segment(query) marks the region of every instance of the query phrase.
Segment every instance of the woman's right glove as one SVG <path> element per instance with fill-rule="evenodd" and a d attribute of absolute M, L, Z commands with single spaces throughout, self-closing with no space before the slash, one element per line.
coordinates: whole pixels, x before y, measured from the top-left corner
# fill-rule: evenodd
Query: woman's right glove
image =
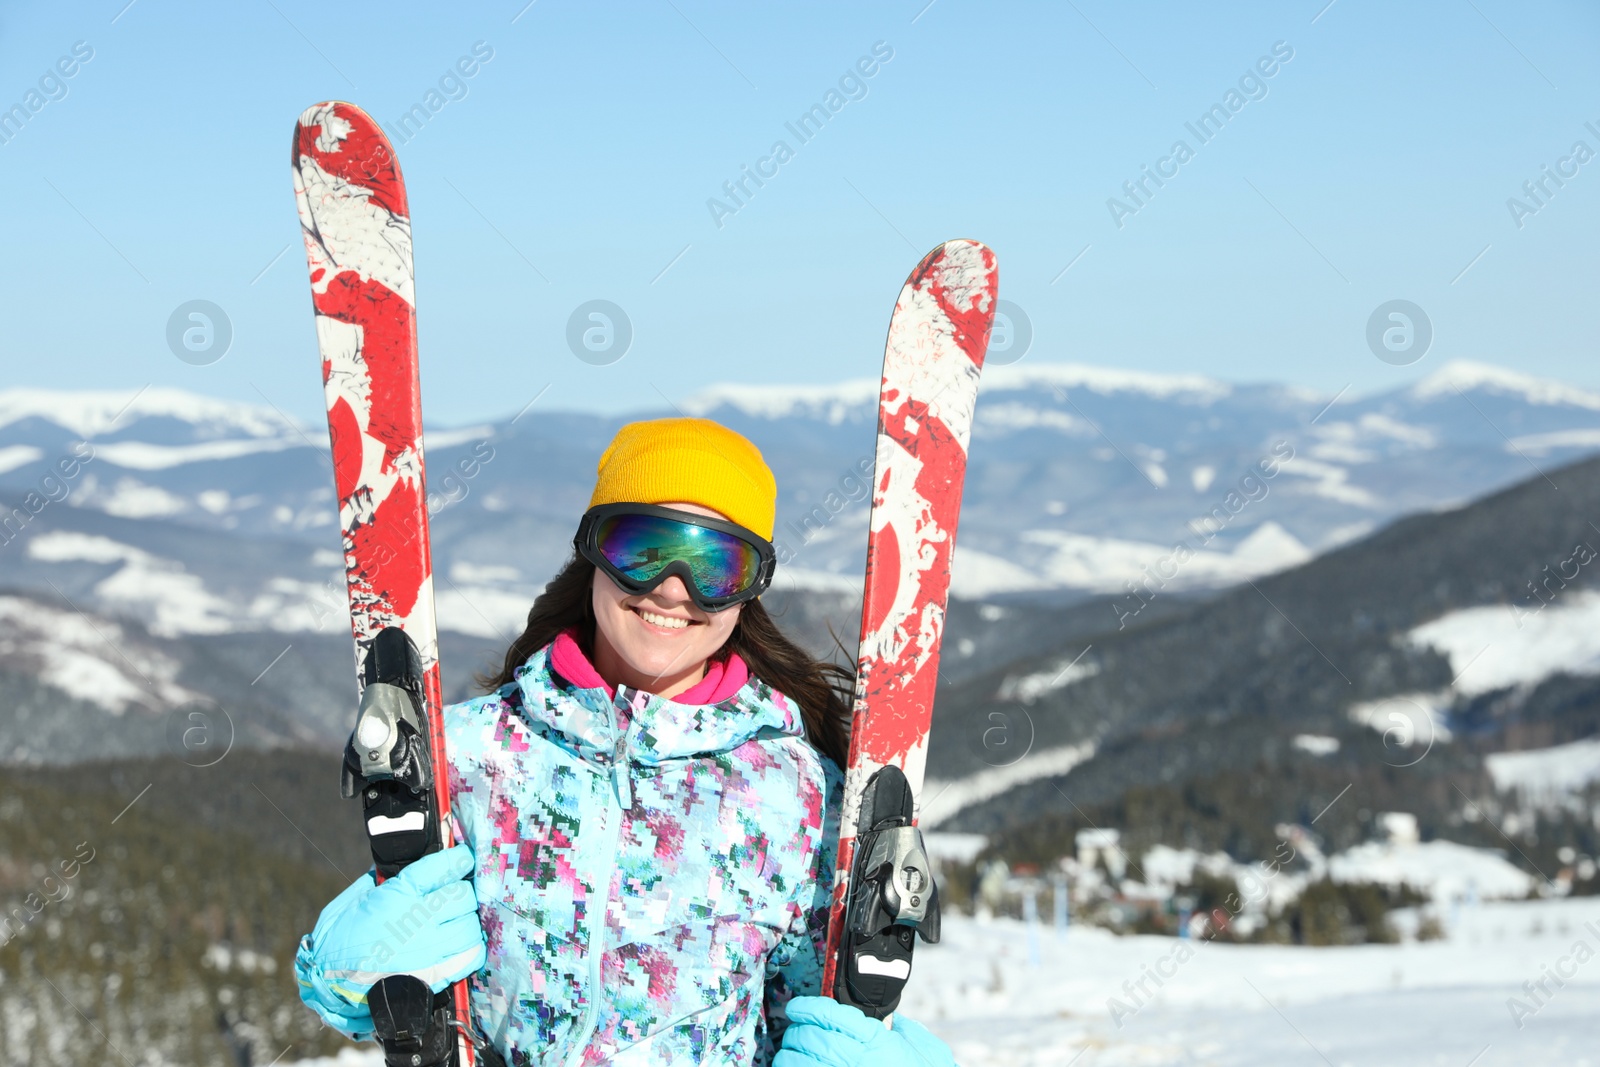
<path fill-rule="evenodd" d="M 781 1047 L 773 1061 L 773 1067 L 956 1067 L 950 1049 L 923 1026 L 895 1012 L 891 1028 L 867 1016 L 859 1009 L 823 996 L 796 996 L 786 1003 L 788 1022 Z"/>
<path fill-rule="evenodd" d="M 380 885 L 369 871 L 324 908 L 311 934 L 303 938 L 295 959 L 301 999 L 329 1025 L 360 1041 L 371 1037 L 374 1025 L 365 999 L 373 983 L 389 975 L 408 974 L 426 982 L 434 993 L 482 968 L 486 960 L 486 941 L 477 916 L 477 898 L 469 875 L 476 869 L 472 853 L 466 846 L 457 846 L 423 857 Z"/>

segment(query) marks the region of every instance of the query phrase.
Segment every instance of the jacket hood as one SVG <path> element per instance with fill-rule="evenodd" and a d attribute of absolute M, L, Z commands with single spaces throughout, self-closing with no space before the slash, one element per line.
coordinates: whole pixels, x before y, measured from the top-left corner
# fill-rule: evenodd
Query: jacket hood
<path fill-rule="evenodd" d="M 690 756 L 730 751 L 751 740 L 788 736 L 805 737 L 805 730 L 796 704 L 753 676 L 729 698 L 710 704 L 684 704 L 625 686 L 618 686 L 614 697 L 601 687 L 580 686 L 555 671 L 548 646 L 533 654 L 526 663 L 516 669 L 513 682 L 505 689 L 514 690 L 523 716 L 537 727 L 541 727 L 583 758 L 602 764 L 628 760 L 649 765 Z"/>

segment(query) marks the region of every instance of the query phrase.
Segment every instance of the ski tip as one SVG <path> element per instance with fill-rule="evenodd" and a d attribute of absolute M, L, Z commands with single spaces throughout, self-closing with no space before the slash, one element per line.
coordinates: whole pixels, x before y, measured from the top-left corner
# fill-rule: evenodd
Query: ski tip
<path fill-rule="evenodd" d="M 927 253 L 923 258 L 923 262 L 954 256 L 969 255 L 975 253 L 985 256 L 992 264 L 995 257 L 993 251 L 984 243 L 975 239 L 965 238 L 955 238 L 942 242 Z"/>
<path fill-rule="evenodd" d="M 335 145 L 346 140 L 354 133 L 359 143 L 382 143 L 388 152 L 388 140 L 378 122 L 357 105 L 341 100 L 329 100 L 317 103 L 302 111 L 296 122 L 292 146 L 292 153 L 295 161 L 315 148 L 323 152 L 335 151 Z"/>
<path fill-rule="evenodd" d="M 981 285 L 992 292 L 998 292 L 998 269 L 997 258 L 993 250 L 983 243 L 973 239 L 959 238 L 945 241 L 926 253 L 912 274 L 912 279 L 922 278 L 932 271 L 947 269 L 952 266 L 965 271 L 976 272 L 983 277 Z"/>
<path fill-rule="evenodd" d="M 933 295 L 940 312 L 954 328 L 958 346 L 981 372 L 997 310 L 999 282 L 997 259 L 992 249 L 975 239 L 959 238 L 945 241 L 925 255 L 907 279 L 901 300 L 910 292 L 924 289 Z M 895 323 L 891 320 L 890 347 L 895 345 Z M 897 304 L 896 316 L 900 314 L 901 304 Z"/>
<path fill-rule="evenodd" d="M 940 248 L 952 250 L 959 248 L 974 248 L 988 251 L 993 254 L 986 244 L 975 239 L 967 238 L 955 238 L 943 242 Z"/>
<path fill-rule="evenodd" d="M 346 118 L 358 117 L 373 125 L 377 125 L 368 114 L 357 105 L 344 100 L 326 100 L 312 105 L 303 110 L 297 119 L 297 125 L 302 126 L 319 125 L 323 116 L 331 112 L 335 112 Z"/>
<path fill-rule="evenodd" d="M 298 176 L 303 170 L 327 172 L 361 191 L 393 215 L 409 218 L 403 181 L 394 149 L 381 125 L 359 107 L 346 101 L 330 100 L 312 105 L 299 115 L 292 143 L 291 166 Z"/>

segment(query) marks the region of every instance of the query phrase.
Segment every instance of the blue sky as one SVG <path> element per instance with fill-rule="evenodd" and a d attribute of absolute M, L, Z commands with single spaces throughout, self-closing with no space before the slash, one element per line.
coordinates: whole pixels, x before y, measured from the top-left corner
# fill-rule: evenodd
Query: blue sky
<path fill-rule="evenodd" d="M 391 126 L 480 41 L 492 54 L 399 149 L 413 208 L 426 410 L 433 423 L 506 415 L 549 385 L 540 405 L 613 411 L 663 406 L 713 382 L 815 383 L 875 375 L 893 296 L 918 255 L 949 236 L 979 237 L 999 253 L 1002 291 L 1033 323 L 1029 362 L 1066 361 L 1370 391 L 1409 381 L 1452 358 L 1474 358 L 1598 387 L 1600 158 L 1578 166 L 1572 145 L 1600 146 L 1600 8 L 1581 2 L 1113 4 L 982 4 L 969 1 L 762 5 L 669 1 L 580 5 L 548 0 L 403 7 L 254 0 L 225 4 L 10 4 L 0 16 L 0 105 L 46 100 L 0 148 L 0 192 L 7 204 L 5 384 L 56 387 L 169 385 L 276 406 L 312 421 L 321 411 L 311 311 L 287 164 L 292 122 L 309 103 L 348 98 Z M 564 340 L 571 312 L 593 298 L 622 306 L 635 332 L 626 357 L 603 367 L 576 359 Z M 222 306 L 234 329 L 227 356 L 203 367 L 177 360 L 164 339 L 172 310 L 194 298 Z M 1378 360 L 1365 341 L 1369 315 L 1392 298 L 1420 305 L 1435 331 L 1427 356 L 1407 367 Z M 733 214 L 716 219 L 706 203 L 783 140 L 793 155 Z M 787 128 L 877 47 L 893 56 L 839 93 L 844 106 L 805 144 Z M 1544 167 L 1577 170 L 1518 221 L 1506 205 Z M 1187 127 L 1244 79 L 1237 112 L 1204 144 Z M 1177 171 L 1135 205 L 1122 190 L 1145 166 Z M 94 51 L 67 79 L 50 77 L 78 41 Z M 1293 57 L 1246 79 L 1279 42 Z M 1182 139 L 1193 158 L 1163 163 Z"/>

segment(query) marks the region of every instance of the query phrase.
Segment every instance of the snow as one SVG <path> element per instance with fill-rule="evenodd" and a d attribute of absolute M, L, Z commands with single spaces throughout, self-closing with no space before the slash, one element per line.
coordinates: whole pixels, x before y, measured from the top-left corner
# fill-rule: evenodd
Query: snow
<path fill-rule="evenodd" d="M 1372 729 L 1383 737 L 1386 749 L 1391 749 L 1389 762 L 1393 766 L 1409 766 L 1423 758 L 1435 742 L 1449 742 L 1452 736 L 1446 722 L 1451 693 L 1447 690 L 1442 692 L 1408 692 L 1352 705 L 1347 713 L 1351 721 Z"/>
<path fill-rule="evenodd" d="M 1388 437 L 1396 441 L 1420 449 L 1432 449 L 1438 445 L 1438 436 L 1434 431 L 1425 427 L 1414 426 L 1380 413 L 1366 413 L 1359 419 L 1359 425 L 1362 430 L 1370 434 Z"/>
<path fill-rule="evenodd" d="M 999 693 L 1000 700 L 1019 700 L 1024 703 L 1032 703 L 1047 693 L 1062 688 L 1099 673 L 1099 665 L 1093 661 L 1085 662 L 1079 656 L 1052 665 L 1044 670 L 1019 677 L 1007 677 L 1002 683 Z"/>
<path fill-rule="evenodd" d="M 857 596 L 861 595 L 864 587 L 864 574 L 845 575 L 833 572 L 803 568 L 789 564 L 778 564 L 771 587 L 777 590 L 801 590 Z"/>
<path fill-rule="evenodd" d="M 1217 470 L 1215 466 L 1207 464 L 1201 464 L 1192 469 L 1190 477 L 1192 486 L 1196 492 L 1205 492 L 1214 481 Z"/>
<path fill-rule="evenodd" d="M 1295 736 L 1292 741 L 1294 747 L 1319 757 L 1333 754 L 1339 751 L 1341 744 L 1338 738 L 1331 736 L 1302 733 Z"/>
<path fill-rule="evenodd" d="M 29 664 L 41 682 L 117 716 L 134 706 L 153 709 L 161 705 L 175 706 L 199 696 L 174 682 L 180 665 L 153 649 L 131 646 L 122 628 L 108 619 L 95 620 L 76 611 L 18 597 L 0 596 L 0 657 L 12 664 Z"/>
<path fill-rule="evenodd" d="M 347 613 L 341 555 L 322 549 L 312 553 L 313 565 L 336 568 L 325 582 L 272 576 L 243 605 L 210 591 L 200 577 L 187 572 L 181 563 L 102 536 L 65 531 L 51 531 L 34 536 L 27 548 L 30 558 L 49 563 L 78 562 L 121 566 L 94 586 L 96 605 L 107 611 L 139 619 L 153 633 L 163 636 L 258 631 L 298 632 L 319 631 Z M 505 581 L 506 568 L 453 568 L 448 579 L 440 577 L 436 591 L 439 628 L 455 632 L 507 641 L 524 628 L 527 612 L 542 587 Z M 462 573 L 477 580 L 457 580 Z"/>
<path fill-rule="evenodd" d="M 979 561 L 982 566 L 962 572 L 962 549 L 958 544 L 951 583 L 961 582 L 957 595 L 976 598 L 1007 592 L 1061 588 L 1081 589 L 1099 593 L 1125 594 L 1130 581 L 1142 587 L 1201 588 L 1237 583 L 1298 565 L 1312 558 L 1310 550 L 1278 523 L 1269 521 L 1260 524 L 1228 552 L 1207 549 L 1195 550 L 1187 561 L 1178 564 L 1172 545 L 1094 536 L 1058 530 L 1024 530 L 1020 539 L 1024 545 L 1043 547 L 1047 554 L 1027 570 L 1028 582 L 1022 582 L 1020 566 L 1009 564 L 1017 573 Z M 1153 582 L 1146 571 L 1160 573 L 1166 580 Z M 1176 572 L 1166 578 L 1164 569 Z"/>
<path fill-rule="evenodd" d="M 56 424 L 86 439 L 146 417 L 169 417 L 195 426 L 202 436 L 221 437 L 242 434 L 249 437 L 279 437 L 286 429 L 283 418 L 273 408 L 211 398 L 176 388 L 152 387 L 137 391 L 65 390 L 18 388 L 0 390 L 0 428 L 33 417 Z"/>
<path fill-rule="evenodd" d="M 1232 387 L 1220 381 L 1199 375 L 1171 375 L 1073 363 L 1050 363 L 1035 362 L 985 368 L 980 394 L 1057 388 L 1062 389 L 1080 388 L 1103 395 L 1118 393 L 1137 393 L 1156 399 L 1178 399 L 1187 403 L 1207 405 L 1231 395 Z"/>
<path fill-rule="evenodd" d="M 1366 536 L 1376 528 L 1376 523 L 1370 520 L 1362 520 L 1357 522 L 1342 524 L 1327 531 L 1318 547 L 1318 552 L 1326 552 L 1345 544 Z"/>
<path fill-rule="evenodd" d="M 446 580 L 436 583 L 435 591 L 438 628 L 472 636 L 502 640 L 508 643 L 525 628 L 529 610 L 538 594 L 538 589 L 523 590 L 499 584 L 477 584 Z"/>
<path fill-rule="evenodd" d="M 491 440 L 498 434 L 494 426 L 486 424 L 449 430 L 424 429 L 424 448 L 425 452 L 464 444 Z"/>
<path fill-rule="evenodd" d="M 130 561 L 148 555 L 141 550 L 101 536 L 62 531 L 51 531 L 37 536 L 28 543 L 28 555 L 32 558 L 47 562 L 81 561 L 100 564 Z"/>
<path fill-rule="evenodd" d="M 1567 797 L 1580 792 L 1589 784 L 1600 780 L 1600 738 L 1591 738 L 1547 748 L 1489 754 L 1484 761 L 1498 792 L 1518 791 L 1529 803 L 1542 807 L 1556 806 Z"/>
<path fill-rule="evenodd" d="M 207 591 L 200 577 L 185 572 L 179 563 L 142 554 L 141 558 L 131 561 L 95 587 L 100 603 L 109 609 L 143 620 L 151 632 L 170 637 L 188 634 L 217 634 L 243 629 L 230 602 Z"/>
<path fill-rule="evenodd" d="M 1393 886 L 1407 884 L 1440 902 L 1476 897 L 1480 899 L 1522 899 L 1535 885 L 1537 879 L 1508 862 L 1500 853 L 1441 840 L 1418 843 L 1368 842 L 1328 858 L 1328 873 L 1337 882 L 1373 882 Z"/>
<path fill-rule="evenodd" d="M 1533 684 L 1559 671 L 1574 674 L 1600 674 L 1600 592 L 1562 592 L 1549 604 L 1480 606 L 1450 613 L 1409 631 L 1408 640 L 1446 655 L 1458 676 L 1453 688 L 1470 697 L 1506 687 Z"/>
<path fill-rule="evenodd" d="M 1505 447 L 1507 451 L 1530 455 L 1543 456 L 1556 449 L 1576 448 L 1581 449 L 1600 448 L 1600 428 L 1577 428 L 1524 435 L 1510 439 Z"/>
<path fill-rule="evenodd" d="M 1600 1053 L 1593 1050 L 1593 1019 L 1600 1014 L 1600 963 L 1575 964 L 1574 945 L 1600 950 L 1600 898 L 1478 905 L 1451 917 L 1446 941 L 1326 948 L 1226 944 L 1148 936 L 1119 937 L 1099 929 L 1072 925 L 1060 939 L 1047 925 L 1032 934 L 1023 922 L 946 916 L 939 945 L 920 945 L 900 1011 L 947 1041 L 961 1067 L 1116 1067 L 1205 1064 L 1251 1067 L 1316 1064 L 1392 1067 L 1439 1063 L 1456 1067 L 1548 1063 L 1600 1065 Z M 1560 964 L 1571 976 L 1535 1006 L 1522 986 Z M 1507 1004 L 1515 996 L 1534 1009 L 1517 1024 Z"/>
<path fill-rule="evenodd" d="M 344 573 L 342 566 L 321 583 L 282 577 L 269 578 L 264 588 L 255 593 L 250 602 L 239 615 L 237 630 L 245 631 L 256 629 L 288 633 L 321 630 L 332 627 L 335 633 L 347 627 L 348 605 Z"/>
<path fill-rule="evenodd" d="M 1351 464 L 1369 463 L 1379 458 L 1377 453 L 1370 449 L 1340 441 L 1323 441 L 1312 445 L 1305 454 L 1314 459 L 1336 464 L 1342 463 Z"/>
<path fill-rule="evenodd" d="M 42 449 L 27 445 L 11 445 L 0 448 L 0 475 L 38 460 L 44 456 Z"/>
<path fill-rule="evenodd" d="M 1202 854 L 1193 849 L 1180 849 L 1157 844 L 1147 851 L 1141 859 L 1138 870 L 1148 885 L 1162 887 L 1168 894 L 1178 886 L 1192 883 L 1196 869 L 1217 876 L 1234 875 L 1234 861 L 1224 852 Z"/>
<path fill-rule="evenodd" d="M 355 1067 L 386 1067 L 382 1050 L 373 1043 L 364 1043 L 339 1050 L 336 1056 L 282 1061 L 285 1067 Z"/>
<path fill-rule="evenodd" d="M 141 619 L 152 632 L 165 636 L 224 633 L 241 628 L 235 607 L 224 599 L 208 592 L 200 578 L 185 571 L 181 564 L 101 536 L 64 531 L 52 531 L 40 534 L 27 543 L 29 557 L 45 562 L 79 561 L 99 564 L 122 563 L 120 568 L 95 586 L 98 602 L 105 608 Z"/>
<path fill-rule="evenodd" d="M 514 583 L 522 580 L 522 574 L 516 567 L 502 564 L 480 565 L 464 561 L 455 561 L 450 568 L 449 575 L 451 580 L 458 583 Z"/>
<path fill-rule="evenodd" d="M 125 441 L 94 445 L 96 459 L 127 469 L 147 470 L 161 470 L 189 463 L 232 459 L 254 454 L 279 451 L 291 448 L 308 447 L 306 441 L 297 435 L 292 437 L 239 439 L 210 441 L 181 445 L 160 445 L 135 441 Z"/>
<path fill-rule="evenodd" d="M 880 382 L 877 378 L 862 378 L 824 385 L 756 385 L 726 384 L 711 386 L 684 400 L 681 405 L 685 413 L 696 416 L 708 415 L 722 407 L 731 407 L 749 416 L 770 419 L 801 417 L 823 418 L 831 425 L 839 424 L 852 415 L 863 417 L 871 416 L 877 406 Z"/>
<path fill-rule="evenodd" d="M 1079 418 L 1060 411 L 1013 402 L 980 405 L 977 410 L 974 427 L 974 435 L 983 438 L 1029 429 L 1048 429 L 1072 436 L 1085 436 L 1094 434 L 1094 430 Z"/>
<path fill-rule="evenodd" d="M 1225 383 L 1198 375 L 1170 375 L 1069 363 L 1034 363 L 986 368 L 980 386 L 980 395 L 1005 392 L 1080 388 L 1100 394 L 1137 393 L 1156 399 L 1178 399 L 1189 404 L 1208 405 L 1231 394 L 1233 388 Z M 864 378 L 823 385 L 762 385 L 720 384 L 698 392 L 681 404 L 687 414 L 704 416 L 722 407 L 732 407 L 747 415 L 762 418 L 820 417 L 835 425 L 852 416 L 870 416 L 878 400 L 880 380 Z M 1020 412 L 1036 410 L 1038 421 L 1026 425 L 1051 425 L 1061 429 L 1077 428 L 1076 420 L 1055 421 L 1064 414 L 1007 405 L 996 423 L 986 426 L 988 406 L 980 404 L 976 412 L 979 429 L 1023 428 L 1011 420 L 1035 418 Z"/>
<path fill-rule="evenodd" d="M 1397 443 L 1419 449 L 1432 449 L 1438 445 L 1438 434 L 1433 430 L 1403 422 L 1389 415 L 1369 411 L 1353 422 L 1342 420 L 1323 422 L 1312 430 L 1321 443 L 1312 450 L 1325 446 L 1344 446 L 1354 449 L 1374 444 L 1374 438 L 1387 438 Z M 1356 462 L 1365 462 L 1374 457 L 1369 453 L 1366 458 Z"/>
<path fill-rule="evenodd" d="M 1374 883 L 1397 887 L 1406 884 L 1439 905 L 1468 900 L 1522 899 L 1537 885 L 1537 879 L 1510 863 L 1501 851 L 1471 847 L 1444 840 L 1417 842 L 1415 817 L 1405 812 L 1384 812 L 1378 818 L 1390 833 L 1390 840 L 1362 844 L 1325 858 L 1308 836 L 1288 826 L 1278 828 L 1287 843 L 1292 837 L 1293 853 L 1286 846 L 1281 855 L 1306 861 L 1300 870 L 1271 872 L 1261 864 L 1238 863 L 1221 851 L 1209 854 L 1157 844 L 1131 870 L 1162 899 L 1170 896 L 1176 886 L 1191 883 L 1196 869 L 1235 880 L 1250 912 L 1281 906 L 1295 899 L 1307 885 L 1326 876 L 1339 883 Z"/>
<path fill-rule="evenodd" d="M 939 944 L 920 944 L 898 1015 L 920 1023 L 949 1045 L 960 1067 L 1281 1067 L 1292 1064 L 1344 1067 L 1515 1067 L 1530 1064 L 1600 1067 L 1593 1039 L 1600 994 L 1600 898 L 1474 904 L 1442 912 L 1448 937 L 1436 941 L 1342 947 L 1243 945 L 1142 935 L 1123 936 L 1075 923 L 1060 935 L 1049 926 L 1048 891 L 1041 901 L 1045 921 L 1032 928 L 1020 921 L 945 914 Z M 381 1067 L 381 1056 L 371 1044 L 344 1048 L 338 1057 L 293 1061 L 303 1067 Z M 1546 976 L 1564 973 L 1559 985 Z"/>
<path fill-rule="evenodd" d="M 1311 551 L 1277 522 L 1269 520 L 1258 525 L 1235 548 L 1233 555 L 1242 561 L 1248 560 L 1251 566 L 1265 569 L 1258 573 L 1268 573 L 1296 566 L 1312 558 Z"/>
<path fill-rule="evenodd" d="M 954 550 L 951 563 L 950 594 L 959 598 L 978 599 L 1001 593 L 1037 590 L 1046 586 L 1040 575 L 1001 557 L 980 551 L 958 542 Z"/>
<path fill-rule="evenodd" d="M 1106 538 L 1055 530 L 1032 530 L 1022 532 L 1021 542 L 1046 548 L 1050 553 L 1035 570 L 1036 587 L 1061 586 L 1087 589 L 1098 592 L 1122 592 L 1126 582 L 1142 578 L 1144 568 L 1170 551 L 1170 546 L 1115 538 Z"/>
<path fill-rule="evenodd" d="M 1370 491 L 1349 483 L 1349 471 L 1344 467 L 1314 459 L 1307 455 L 1299 455 L 1281 467 L 1282 473 L 1309 480 L 1309 484 L 1287 486 L 1285 491 L 1301 491 L 1353 506 L 1381 510 L 1383 502 Z"/>
<path fill-rule="evenodd" d="M 111 515 L 133 519 L 160 517 L 179 514 L 189 509 L 188 502 L 167 490 L 129 478 L 121 478 L 110 491 L 94 492 L 96 484 L 87 478 L 84 487 L 88 506 L 95 506 Z"/>
<path fill-rule="evenodd" d="M 1414 400 L 1431 400 L 1442 396 L 1453 398 L 1458 390 L 1464 392 L 1475 390 L 1514 395 L 1531 405 L 1566 405 L 1600 411 L 1600 394 L 1556 381 L 1539 378 L 1496 366 L 1469 361 L 1451 361 L 1413 386 L 1409 392 Z"/>
<path fill-rule="evenodd" d="M 924 847 L 929 856 L 937 861 L 947 860 L 960 863 L 968 863 L 975 859 L 988 842 L 984 834 L 960 832 L 943 832 L 931 830 L 923 834 Z"/>
<path fill-rule="evenodd" d="M 1032 734 L 1031 723 L 1022 751 L 1013 757 L 1005 747 L 1012 740 L 1009 736 L 990 750 L 1001 764 L 962 779 L 946 781 L 926 779 L 918 796 L 918 824 L 931 828 L 965 808 L 1037 779 L 1064 776 L 1075 767 L 1093 757 L 1096 745 L 1089 742 L 1036 752 L 1031 752 Z"/>
<path fill-rule="evenodd" d="M 1420 840 L 1420 831 L 1418 821 L 1414 814 L 1407 812 L 1378 812 L 1375 821 L 1385 841 L 1399 845 L 1416 845 Z"/>
<path fill-rule="evenodd" d="M 226 490 L 206 490 L 196 494 L 196 501 L 200 507 L 210 513 L 219 515 L 225 513 L 229 508 L 232 497 Z"/>
<path fill-rule="evenodd" d="M 339 568 L 326 582 L 274 576 L 242 606 L 208 590 L 200 577 L 185 571 L 181 564 L 102 536 L 51 530 L 28 541 L 28 555 L 43 562 L 80 562 L 122 565 L 94 587 L 96 602 L 106 610 L 140 619 L 152 632 L 164 636 L 268 630 L 283 632 L 318 631 L 347 612 L 340 555 L 323 549 L 313 553 L 313 565 Z M 503 582 L 504 568 L 467 568 L 452 568 L 450 580 L 441 579 L 436 590 L 439 628 L 470 635 L 506 641 L 521 631 L 539 587 Z M 481 580 L 457 580 L 458 571 Z"/>
<path fill-rule="evenodd" d="M 202 956 L 203 965 L 224 973 L 238 971 L 247 974 L 259 973 L 274 974 L 277 970 L 277 962 L 272 956 L 247 948 L 220 942 L 210 944 Z"/>

